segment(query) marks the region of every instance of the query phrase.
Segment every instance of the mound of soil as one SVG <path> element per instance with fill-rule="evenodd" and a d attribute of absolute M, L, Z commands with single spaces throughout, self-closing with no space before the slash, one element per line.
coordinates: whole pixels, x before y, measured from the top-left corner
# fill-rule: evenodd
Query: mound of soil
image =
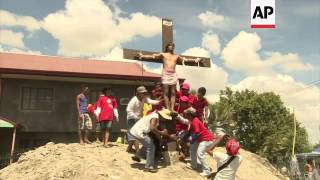
<path fill-rule="evenodd" d="M 127 145 L 119 144 L 115 144 L 110 148 L 105 148 L 96 143 L 84 145 L 76 144 L 59 144 L 49 143 L 43 146 L 25 153 L 20 157 L 18 161 L 5 168 L 0 171 L 0 180 L 11 180 L 21 179 L 25 180 L 62 179 L 89 179 L 98 180 L 102 179 L 137 180 L 171 180 L 186 179 L 201 180 L 205 179 L 196 172 L 188 169 L 184 163 L 179 162 L 169 166 L 163 167 L 160 166 L 157 173 L 144 172 L 141 168 L 145 167 L 143 163 L 137 163 L 131 160 L 131 155 L 125 151 Z M 241 150 L 240 153 L 244 158 L 235 178 L 241 180 L 275 180 L 282 179 L 277 172 L 267 161 L 267 160 L 245 150 Z M 208 157 L 211 166 L 214 170 L 216 164 L 212 158 Z M 216 148 L 215 151 L 224 151 L 224 148 Z"/>

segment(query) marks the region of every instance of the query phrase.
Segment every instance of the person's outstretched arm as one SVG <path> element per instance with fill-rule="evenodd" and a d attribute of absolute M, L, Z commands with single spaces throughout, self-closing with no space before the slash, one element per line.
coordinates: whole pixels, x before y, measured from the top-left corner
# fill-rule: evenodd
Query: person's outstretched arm
<path fill-rule="evenodd" d="M 162 59 L 162 54 L 161 53 L 157 53 L 150 55 L 144 55 L 143 53 L 139 52 L 136 57 L 141 60 L 146 59 L 151 59 L 155 60 L 158 59 Z"/>
<path fill-rule="evenodd" d="M 198 58 L 188 58 L 181 56 L 178 57 L 178 62 L 182 62 L 180 63 L 184 64 L 184 62 L 192 62 L 197 63 L 201 62 L 201 58 L 197 57 Z"/>
<path fill-rule="evenodd" d="M 146 98 L 145 99 L 146 103 L 153 105 L 157 105 L 161 102 L 158 100 L 154 100 L 148 97 Z"/>

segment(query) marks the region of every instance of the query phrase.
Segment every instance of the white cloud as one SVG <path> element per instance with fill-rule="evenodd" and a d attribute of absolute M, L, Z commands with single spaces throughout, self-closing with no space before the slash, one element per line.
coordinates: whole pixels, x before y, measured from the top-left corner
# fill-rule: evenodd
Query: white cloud
<path fill-rule="evenodd" d="M 41 55 L 41 52 L 39 51 L 35 51 L 23 49 L 15 48 L 9 48 L 3 47 L 1 44 L 0 46 L 0 52 L 9 53 L 25 54 L 40 55 Z"/>
<path fill-rule="evenodd" d="M 192 47 L 194 48 L 190 48 L 186 50 L 184 50 L 186 51 L 182 53 L 182 55 L 193 56 L 206 57 L 210 57 L 210 52 L 203 48 L 199 47 Z"/>
<path fill-rule="evenodd" d="M 102 56 L 95 57 L 92 59 L 106 60 L 119 61 L 123 61 L 126 59 L 123 59 L 123 49 L 119 46 L 117 46 L 110 50 L 110 52 Z"/>
<path fill-rule="evenodd" d="M 41 28 L 40 22 L 38 21 L 34 18 L 30 16 L 20 16 L 4 10 L 0 10 L 0 25 L 11 27 L 21 27 L 25 28 L 29 31 L 33 31 L 38 30 Z"/>
<path fill-rule="evenodd" d="M 241 30 L 232 40 L 228 42 L 226 46 L 222 52 L 222 58 L 224 62 L 227 67 L 233 70 L 240 71 L 244 72 L 250 75 L 273 74 L 274 72 L 274 68 L 277 67 L 287 72 L 295 71 L 310 70 L 314 69 L 311 64 L 304 64 L 300 59 L 298 55 L 293 53 L 283 54 L 279 52 L 266 53 L 267 57 L 263 59 L 258 52 L 261 48 L 261 38 L 255 33 L 248 33 Z"/>
<path fill-rule="evenodd" d="M 201 23 L 205 26 L 211 27 L 215 27 L 219 26 L 224 22 L 225 18 L 223 15 L 220 15 L 210 11 L 206 11 L 206 12 L 199 14 L 198 17 L 201 21 Z"/>
<path fill-rule="evenodd" d="M 209 50 L 212 54 L 217 55 L 220 53 L 220 45 L 219 38 L 217 34 L 213 34 L 212 32 L 208 32 L 203 34 L 202 43 L 202 47 L 203 47 Z"/>
<path fill-rule="evenodd" d="M 205 87 L 207 90 L 207 97 L 210 102 L 214 102 L 217 101 L 218 97 L 219 90 L 224 89 L 226 85 L 228 79 L 228 75 L 227 72 L 213 63 L 211 63 L 211 67 L 210 68 L 202 67 L 186 66 L 182 66 L 178 65 L 177 68 L 178 77 L 183 78 L 185 78 L 187 83 L 190 83 L 192 89 L 197 89 L 200 87 Z M 210 57 L 210 53 L 206 50 L 202 48 L 198 47 L 194 47 L 187 50 L 183 53 L 182 54 L 186 55 L 190 55 L 204 57 Z"/>
<path fill-rule="evenodd" d="M 298 54 L 296 53 L 289 53 L 284 55 L 278 52 L 271 52 L 266 54 L 270 55 L 268 59 L 266 59 L 265 64 L 268 66 L 272 66 L 280 64 L 281 65 L 280 68 L 284 70 L 286 72 L 297 71 L 301 71 L 312 70 L 315 68 L 310 64 L 303 64 L 300 59 Z"/>
<path fill-rule="evenodd" d="M 1 44 L 14 47 L 21 48 L 25 48 L 24 41 L 23 43 L 24 34 L 19 32 L 15 32 L 8 30 L 1 30 L 0 28 L 0 44 Z"/>
<path fill-rule="evenodd" d="M 196 90 L 200 87 L 205 87 L 207 90 L 207 97 L 210 102 L 214 102 L 217 100 L 216 95 L 219 91 L 220 90 L 225 88 L 227 82 L 228 76 L 227 72 L 223 70 L 223 69 L 212 63 L 210 68 L 203 67 L 183 66 L 178 65 L 177 68 L 177 72 L 179 77 L 187 79 L 186 80 L 186 82 L 190 84 L 191 88 Z"/>
<path fill-rule="evenodd" d="M 315 142 L 319 141 L 320 133 L 319 129 L 320 123 L 320 110 L 319 112 L 320 104 L 320 90 L 318 87 L 308 86 L 302 83 L 296 81 L 289 75 L 278 75 L 272 76 L 267 76 L 263 75 L 257 76 L 250 76 L 239 82 L 237 85 L 233 86 L 233 90 L 253 89 L 259 92 L 268 92 L 272 91 L 279 95 L 284 102 L 287 107 L 294 108 L 295 114 L 298 121 L 302 123 L 303 126 L 305 126 L 308 132 L 311 142 L 315 143 Z"/>
<path fill-rule="evenodd" d="M 145 15 L 139 12 L 130 14 L 129 18 L 118 17 L 114 15 L 109 7 L 105 5 L 103 1 L 99 0 L 84 0 L 80 1 L 74 0 L 68 0 L 66 3 L 66 9 L 62 11 L 58 11 L 47 16 L 43 21 L 43 28 L 59 41 L 59 54 L 69 56 L 100 56 L 106 54 L 111 49 L 121 44 L 132 40 L 137 37 L 151 37 L 161 33 L 161 21 L 159 17 Z"/>

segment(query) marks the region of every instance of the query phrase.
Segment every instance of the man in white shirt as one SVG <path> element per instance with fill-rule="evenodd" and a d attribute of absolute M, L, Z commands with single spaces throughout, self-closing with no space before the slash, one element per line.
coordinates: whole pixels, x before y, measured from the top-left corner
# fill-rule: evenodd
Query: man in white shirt
<path fill-rule="evenodd" d="M 240 144 L 236 141 L 234 139 L 230 139 L 228 135 L 224 134 L 224 135 L 218 137 L 214 144 L 208 149 L 208 153 L 214 158 L 217 163 L 217 172 L 215 176 L 214 180 L 235 180 L 236 172 L 238 169 L 242 161 L 242 156 L 239 155 L 238 152 L 240 148 Z M 212 151 L 226 136 L 229 140 L 227 141 L 226 146 L 226 153 L 216 152 L 212 152 Z M 227 163 L 227 162 L 231 160 L 231 162 Z M 233 158 L 232 160 L 230 159 Z"/>
<path fill-rule="evenodd" d="M 159 124 L 159 120 L 172 120 L 171 114 L 170 110 L 166 109 L 157 112 L 153 112 L 150 114 L 140 119 L 130 130 L 128 134 L 129 134 L 139 141 L 143 144 L 143 147 L 131 158 L 135 161 L 140 162 L 140 158 L 143 157 L 143 153 L 146 152 L 146 161 L 145 170 L 147 171 L 154 172 L 156 171 L 155 166 L 155 148 L 154 140 L 151 138 L 150 133 L 154 134 L 160 140 L 162 135 L 163 136 L 176 140 L 176 139 L 175 135 L 169 135 L 166 129 L 161 131 L 157 128 Z"/>
<path fill-rule="evenodd" d="M 158 100 L 153 100 L 147 97 L 147 93 L 148 93 L 147 89 L 143 86 L 141 86 L 137 88 L 136 92 L 136 96 L 133 97 L 129 102 L 126 109 L 127 113 L 127 130 L 129 131 L 133 126 L 143 115 L 143 111 L 144 103 L 153 104 L 151 105 L 156 105 L 160 103 Z M 131 153 L 136 152 L 139 148 L 139 144 L 137 140 L 128 133 L 127 135 L 128 139 L 128 144 L 127 152 Z M 132 148 L 133 144 L 135 149 Z"/>

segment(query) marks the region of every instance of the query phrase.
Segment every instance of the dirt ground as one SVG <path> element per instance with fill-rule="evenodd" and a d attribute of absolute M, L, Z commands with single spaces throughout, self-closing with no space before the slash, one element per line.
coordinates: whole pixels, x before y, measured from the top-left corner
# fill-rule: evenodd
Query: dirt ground
<path fill-rule="evenodd" d="M 126 145 L 118 144 L 110 148 L 104 148 L 100 144 L 94 143 L 89 145 L 71 144 L 60 144 L 48 143 L 48 144 L 31 151 L 26 152 L 20 157 L 18 161 L 0 171 L 0 180 L 14 180 L 18 179 L 29 180 L 54 180 L 58 179 L 97 180 L 103 179 L 124 180 L 130 179 L 131 180 L 176 180 L 180 179 L 184 180 L 191 179 L 196 180 L 207 179 L 202 177 L 196 172 L 187 168 L 185 164 L 180 162 L 174 164 L 166 167 L 159 166 L 158 173 L 143 172 L 144 162 L 138 163 L 131 160 L 132 155 L 125 152 Z M 265 159 L 241 149 L 240 154 L 244 157 L 236 176 L 236 180 L 272 180 L 283 179 L 277 172 Z M 208 156 L 210 160 L 210 164 L 214 170 L 216 169 L 214 160 Z M 215 151 L 220 151 L 224 152 L 224 148 L 216 148 Z"/>

